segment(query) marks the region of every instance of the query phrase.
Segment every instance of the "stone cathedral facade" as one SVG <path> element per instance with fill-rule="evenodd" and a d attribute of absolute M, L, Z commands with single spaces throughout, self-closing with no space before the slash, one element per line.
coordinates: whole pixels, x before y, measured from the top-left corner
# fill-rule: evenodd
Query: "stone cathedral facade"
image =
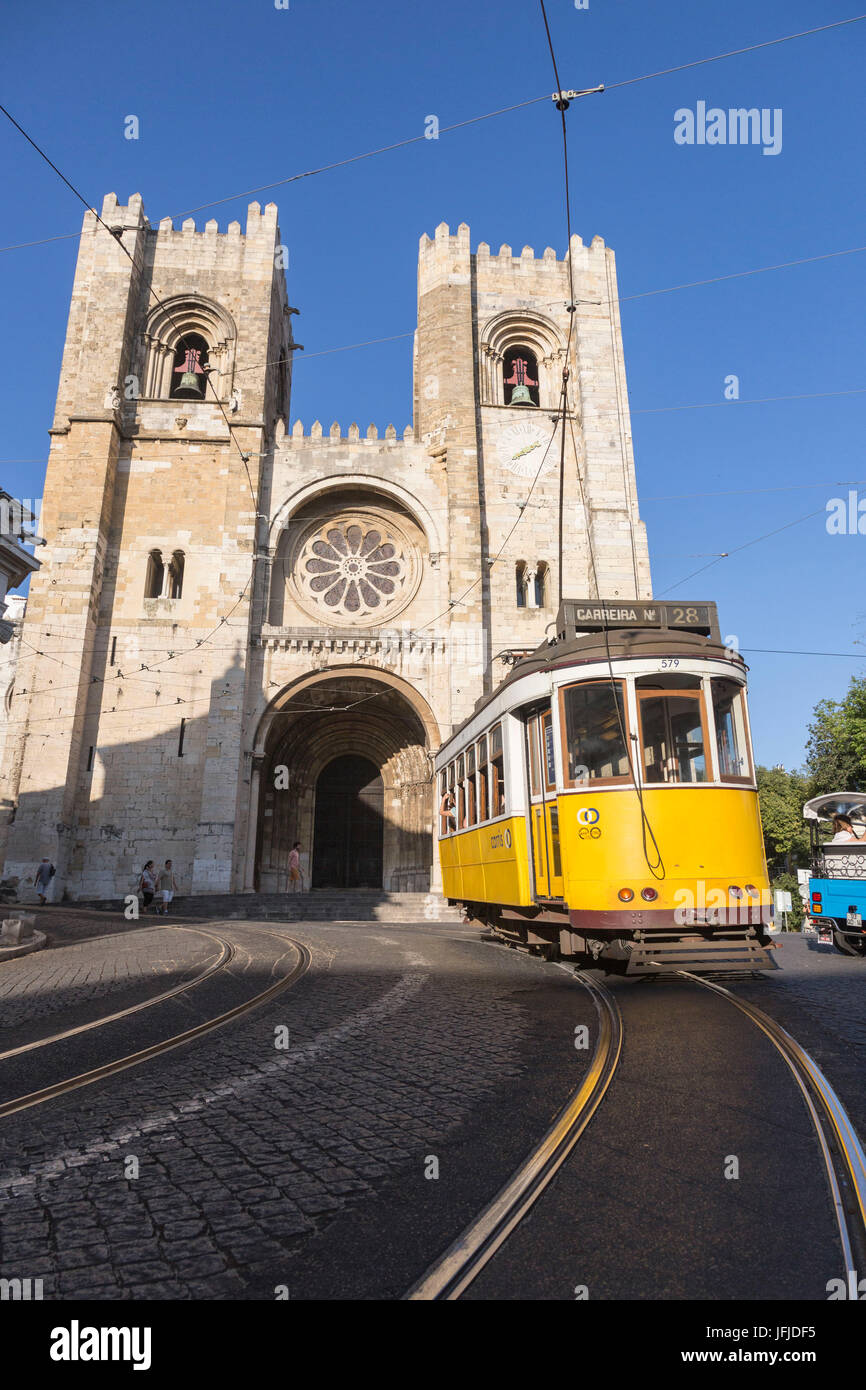
<path fill-rule="evenodd" d="M 43 853 L 57 865 L 57 886 L 71 900 L 116 897 L 132 891 L 145 860 L 171 857 L 183 894 L 271 891 L 286 888 L 288 852 L 300 840 L 306 886 L 420 891 L 436 886 L 432 752 L 514 662 L 552 633 L 559 595 L 594 596 L 588 541 L 592 539 L 601 596 L 651 597 L 646 537 L 639 517 L 613 252 L 600 239 L 572 244 L 576 307 L 569 349 L 569 267 L 553 250 L 471 248 L 468 226 L 420 237 L 412 425 L 405 429 L 290 423 L 294 320 L 283 275 L 277 207 L 250 204 L 245 225 L 148 223 L 138 194 L 123 206 L 110 194 L 101 209 L 112 235 L 88 212 L 83 221 L 40 524 L 47 543 L 29 593 L 14 684 L 9 692 L 3 773 L 5 874 L 25 875 Z M 559 575 L 560 434 L 556 422 L 567 349 L 570 374 L 563 487 L 563 573 Z"/>

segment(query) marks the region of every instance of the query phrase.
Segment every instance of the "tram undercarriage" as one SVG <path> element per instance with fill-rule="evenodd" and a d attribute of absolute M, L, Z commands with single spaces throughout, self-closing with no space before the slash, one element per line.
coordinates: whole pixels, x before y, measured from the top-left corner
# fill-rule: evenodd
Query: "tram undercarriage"
<path fill-rule="evenodd" d="M 571 961 L 584 968 L 602 968 L 607 974 L 652 975 L 684 970 L 700 973 L 777 969 L 772 950 L 761 941 L 761 928 L 755 925 L 695 928 L 672 930 L 636 928 L 597 933 L 575 930 L 567 911 L 540 910 L 534 914 L 515 909 L 497 908 L 490 904 L 461 903 L 469 918 L 489 928 L 502 942 L 549 960 Z"/>

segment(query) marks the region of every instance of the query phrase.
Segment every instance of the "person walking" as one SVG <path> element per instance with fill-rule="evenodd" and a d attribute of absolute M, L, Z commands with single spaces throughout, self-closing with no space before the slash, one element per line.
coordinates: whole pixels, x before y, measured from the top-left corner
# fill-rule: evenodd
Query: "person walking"
<path fill-rule="evenodd" d="M 289 870 L 289 878 L 292 892 L 302 891 L 302 874 L 300 866 L 300 856 L 301 842 L 297 841 L 294 844 L 289 856 L 288 864 Z"/>
<path fill-rule="evenodd" d="M 33 880 L 41 905 L 46 903 L 50 884 L 55 874 L 55 867 L 47 857 L 43 857 L 35 873 Z"/>
<path fill-rule="evenodd" d="M 149 912 L 156 890 L 156 878 L 154 860 L 148 860 L 143 868 L 138 887 L 142 898 L 143 912 Z"/>
<path fill-rule="evenodd" d="M 158 886 L 161 898 L 161 902 L 157 910 L 158 914 L 168 915 L 170 905 L 177 890 L 177 885 L 172 870 L 172 861 L 167 859 L 163 870 L 159 873 Z"/>

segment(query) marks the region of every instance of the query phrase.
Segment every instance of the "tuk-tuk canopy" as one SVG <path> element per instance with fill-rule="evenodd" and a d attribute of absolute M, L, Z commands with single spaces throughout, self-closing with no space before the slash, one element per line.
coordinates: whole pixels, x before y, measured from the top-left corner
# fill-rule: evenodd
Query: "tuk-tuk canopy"
<path fill-rule="evenodd" d="M 866 823 L 866 793 L 840 792 L 820 795 L 807 801 L 803 808 L 803 817 L 807 821 L 831 820 L 834 815 L 845 815 L 854 823 Z"/>

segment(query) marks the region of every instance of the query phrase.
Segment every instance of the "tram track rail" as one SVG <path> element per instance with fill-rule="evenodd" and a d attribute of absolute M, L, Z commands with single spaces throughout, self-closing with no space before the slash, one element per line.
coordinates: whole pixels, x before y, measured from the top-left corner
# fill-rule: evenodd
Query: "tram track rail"
<path fill-rule="evenodd" d="M 165 991 L 111 1013 L 15 1047 L 0 1051 L 0 1063 L 11 1058 L 49 1046 L 156 1006 L 176 996 L 186 993 L 200 985 L 223 969 L 228 967 L 236 955 L 235 947 L 229 942 L 203 929 L 172 926 L 171 930 L 184 932 L 208 938 L 220 947 L 219 957 L 197 974 Z M 76 944 L 88 944 L 115 937 L 97 936 Z M 156 932 L 162 928 L 151 928 Z"/>
<path fill-rule="evenodd" d="M 597 1012 L 599 1027 L 595 1050 L 585 1076 L 538 1145 L 486 1207 L 404 1296 L 407 1301 L 455 1301 L 471 1284 L 535 1204 L 577 1144 L 601 1104 L 616 1071 L 622 1050 L 623 1028 L 619 1006 L 611 993 L 600 983 L 579 971 L 573 975 L 589 992 Z"/>
<path fill-rule="evenodd" d="M 210 1018 L 170 1036 L 48 1085 L 0 1103 L 0 1120 L 60 1097 L 141 1064 L 153 1058 L 186 1045 L 266 1004 L 290 988 L 306 973 L 312 959 L 310 949 L 295 939 L 262 929 L 268 935 L 289 947 L 297 954 L 297 960 L 287 974 L 253 996 Z M 74 1029 L 66 1030 L 0 1055 L 0 1061 L 37 1048 L 59 1043 L 76 1034 L 98 1028 L 181 995 L 226 969 L 237 958 L 237 947 L 212 933 L 203 932 L 226 948 L 218 963 L 210 967 L 192 982 L 181 984 L 152 999 Z"/>
<path fill-rule="evenodd" d="M 720 996 L 750 1019 L 767 1037 L 779 1053 L 794 1077 L 814 1126 L 825 1169 L 844 1260 L 847 1287 L 857 1289 L 859 1269 L 866 1269 L 866 1155 L 856 1130 L 835 1090 L 815 1060 L 779 1023 L 751 1002 L 744 1000 L 717 982 L 694 975 L 687 971 L 677 971 L 678 975 Z"/>
<path fill-rule="evenodd" d="M 574 977 L 590 991 L 599 1016 L 600 1030 L 595 1052 L 586 1076 L 536 1148 L 491 1201 L 403 1297 L 408 1300 L 457 1300 L 478 1276 L 538 1200 L 572 1151 L 601 1103 L 615 1073 L 622 1048 L 623 1024 L 617 1001 L 602 983 L 575 969 Z M 679 977 L 714 993 L 739 1010 L 771 1041 L 793 1076 L 812 1122 L 820 1151 L 845 1267 L 848 1290 L 858 1288 L 858 1270 L 866 1269 L 866 1153 L 841 1099 L 813 1057 L 774 1018 L 715 981 L 681 969 L 663 972 L 670 978 Z"/>

